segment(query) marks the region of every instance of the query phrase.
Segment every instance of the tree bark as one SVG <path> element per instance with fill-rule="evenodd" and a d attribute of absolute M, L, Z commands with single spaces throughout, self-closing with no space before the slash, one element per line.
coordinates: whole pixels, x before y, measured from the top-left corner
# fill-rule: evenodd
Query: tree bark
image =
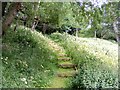
<path fill-rule="evenodd" d="M 120 43 L 120 30 L 119 32 L 116 22 L 117 21 L 113 22 L 113 26 L 116 37 L 117 42 Z"/>
<path fill-rule="evenodd" d="M 95 29 L 94 34 L 94 38 L 97 38 L 97 34 L 96 36 L 97 32 Z"/>
<path fill-rule="evenodd" d="M 78 28 L 76 28 L 76 37 L 78 37 Z"/>
<path fill-rule="evenodd" d="M 34 16 L 34 20 L 32 26 L 32 30 L 36 30 L 35 29 L 39 21 L 38 13 L 40 1 L 36 3 L 36 1 L 33 6 L 33 10 L 35 10 Z"/>
<path fill-rule="evenodd" d="M 38 24 L 38 20 L 37 20 L 33 22 L 32 28 L 33 32 Z"/>
<path fill-rule="evenodd" d="M 43 34 L 45 34 L 47 29 L 47 24 L 43 24 L 43 29 L 42 30 Z"/>
<path fill-rule="evenodd" d="M 5 20 L 1 23 L 3 24 L 2 27 L 2 32 L 3 30 L 2 35 L 4 35 L 5 31 L 8 29 L 16 15 L 19 11 L 21 8 L 21 2 L 14 2 L 12 3 L 11 4 L 9 8 L 9 12 L 8 10 L 7 16 L 5 16 Z"/>

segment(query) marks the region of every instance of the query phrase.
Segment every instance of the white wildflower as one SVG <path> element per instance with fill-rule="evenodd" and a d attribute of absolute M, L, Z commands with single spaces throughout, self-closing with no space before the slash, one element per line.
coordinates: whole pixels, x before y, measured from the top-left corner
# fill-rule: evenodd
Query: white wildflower
<path fill-rule="evenodd" d="M 27 83 L 27 82 L 26 78 L 21 78 L 21 82 L 22 80 L 26 85 Z"/>
<path fill-rule="evenodd" d="M 34 79 L 33 76 L 30 76 L 30 79 Z"/>
<path fill-rule="evenodd" d="M 25 81 L 25 84 L 27 84 L 27 81 Z"/>
<path fill-rule="evenodd" d="M 8 60 L 8 57 L 6 57 L 5 60 Z"/>
<path fill-rule="evenodd" d="M 4 57 L 1 57 L 1 61 L 3 58 Z"/>
<path fill-rule="evenodd" d="M 43 68 L 44 68 L 42 64 L 41 66 Z"/>
<path fill-rule="evenodd" d="M 21 81 L 25 82 L 26 80 L 26 78 L 21 78 Z"/>

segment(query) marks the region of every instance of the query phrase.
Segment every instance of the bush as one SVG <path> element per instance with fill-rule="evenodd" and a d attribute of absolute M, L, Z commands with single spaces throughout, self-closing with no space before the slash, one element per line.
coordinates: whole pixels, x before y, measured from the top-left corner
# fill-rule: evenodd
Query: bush
<path fill-rule="evenodd" d="M 107 65 L 110 65 L 103 62 L 99 59 L 98 59 L 93 55 L 89 55 L 89 54 L 84 52 L 84 54 L 81 54 L 81 57 L 87 55 L 86 56 L 86 59 L 83 57 L 84 59 L 85 60 L 81 62 L 77 61 L 76 63 L 80 64 L 79 65 L 78 70 L 78 75 L 74 78 L 73 79 L 72 83 L 71 81 L 72 85 L 69 87 L 76 88 L 117 88 L 118 84 L 117 70 L 113 69 L 112 71 L 112 66 L 110 69 L 109 66 Z"/>

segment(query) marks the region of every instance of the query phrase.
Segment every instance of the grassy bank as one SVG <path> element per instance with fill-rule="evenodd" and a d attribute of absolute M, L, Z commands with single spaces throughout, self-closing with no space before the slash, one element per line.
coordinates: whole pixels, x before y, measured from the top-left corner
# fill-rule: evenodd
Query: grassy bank
<path fill-rule="evenodd" d="M 108 41 L 100 39 L 90 38 L 77 38 L 73 36 L 65 34 L 64 35 L 57 33 L 50 35 L 51 38 L 62 46 L 66 49 L 68 55 L 72 58 L 74 63 L 77 64 L 78 71 L 78 75 L 71 80 L 69 87 L 74 88 L 117 88 L 118 86 L 118 45 Z"/>
<path fill-rule="evenodd" d="M 2 83 L 4 88 L 9 87 L 13 88 L 18 87 L 26 87 L 30 88 L 37 87 L 45 87 L 49 81 L 53 74 L 53 69 L 56 68 L 56 53 L 49 49 L 48 44 L 49 39 L 43 36 L 42 34 L 35 31 L 34 32 L 27 28 L 21 26 L 19 27 L 18 27 L 16 31 L 13 31 L 13 28 L 10 28 L 7 32 L 5 36 L 3 36 L 2 41 L 2 58 L 1 56 L 2 62 L 2 75 L 3 83 Z"/>

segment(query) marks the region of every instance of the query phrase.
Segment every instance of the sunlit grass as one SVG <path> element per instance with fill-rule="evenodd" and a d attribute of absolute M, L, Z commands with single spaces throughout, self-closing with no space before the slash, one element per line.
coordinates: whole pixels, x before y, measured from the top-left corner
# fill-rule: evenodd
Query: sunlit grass
<path fill-rule="evenodd" d="M 71 81 L 70 87 L 77 88 L 90 88 L 88 87 L 97 88 L 101 87 L 106 88 L 114 88 L 118 87 L 118 45 L 109 41 L 101 39 L 95 38 L 85 38 L 77 37 L 66 34 L 55 33 L 50 36 L 51 38 L 62 46 L 63 46 L 65 50 L 66 50 L 68 55 L 72 58 L 73 58 L 74 63 L 75 63 L 79 66 L 77 67 L 79 72 L 78 76 Z"/>
<path fill-rule="evenodd" d="M 79 87 L 81 80 L 86 86 L 87 87 L 91 86 L 92 87 L 96 87 L 97 83 L 101 84 L 98 80 L 100 80 L 103 84 L 105 83 L 106 84 L 101 86 L 109 88 L 113 87 L 117 87 L 118 73 L 118 45 L 114 43 L 110 42 L 106 40 L 93 38 L 82 38 L 73 36 L 66 34 L 55 33 L 50 36 L 53 40 L 47 37 L 36 31 L 32 31 L 30 30 L 32 29 L 21 26 L 20 25 L 14 33 L 11 28 L 3 38 L 3 54 L 2 58 L 3 64 L 3 68 L 2 68 L 4 72 L 3 75 L 3 87 L 38 87 L 60 88 L 64 87 L 64 88 L 70 85 L 72 85 L 69 87 L 73 87 L 76 85 Z M 78 69 L 79 73 L 77 77 L 73 79 L 63 78 L 56 77 L 56 73 L 59 72 L 68 72 L 68 73 L 72 71 L 72 69 L 59 69 L 55 65 L 59 63 L 60 64 L 62 63 L 67 64 L 74 63 L 78 65 Z M 69 61 L 65 61 L 67 62 L 59 61 L 58 63 L 57 59 L 61 53 L 66 54 L 73 60 Z M 103 82 L 106 80 L 108 82 Z M 108 86 L 111 85 L 111 87 Z M 54 50 L 57 49 L 59 50 Z"/>
<path fill-rule="evenodd" d="M 46 88 L 53 88 L 51 89 L 56 88 L 67 88 L 67 84 L 66 86 L 67 82 L 68 84 L 69 78 L 67 78 L 55 77 L 54 79 L 53 77 L 48 87 Z"/>
<path fill-rule="evenodd" d="M 31 31 L 31 29 L 22 26 L 18 27 L 16 31 L 12 31 L 14 27 L 9 29 L 6 33 L 5 37 L 4 35 L 2 42 L 3 41 L 2 45 L 3 45 L 2 59 L 3 67 L 3 87 L 5 88 L 9 87 L 10 88 L 20 88 L 23 87 L 21 88 L 29 87 L 27 88 L 40 87 L 45 87 L 49 81 L 49 80 L 53 75 L 53 69 L 56 68 L 56 58 L 57 60 L 56 53 L 55 53 L 48 47 L 48 43 L 49 39 L 36 31 Z"/>

